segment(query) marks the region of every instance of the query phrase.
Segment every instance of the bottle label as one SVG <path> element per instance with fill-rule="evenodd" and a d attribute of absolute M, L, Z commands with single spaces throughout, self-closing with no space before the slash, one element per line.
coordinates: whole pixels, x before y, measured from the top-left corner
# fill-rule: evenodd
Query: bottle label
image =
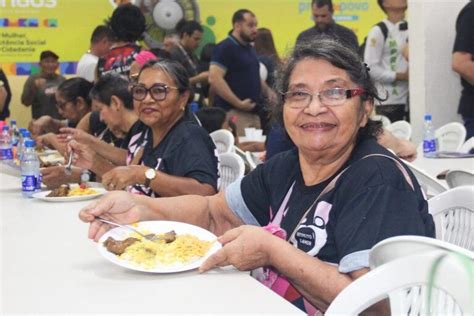
<path fill-rule="evenodd" d="M 9 149 L 0 149 L 0 160 L 13 160 L 13 152 L 11 148 L 7 148 Z"/>
<path fill-rule="evenodd" d="M 425 153 L 429 153 L 436 152 L 436 140 L 434 139 L 430 139 L 432 140 L 424 140 L 423 143 L 423 152 Z"/>
<path fill-rule="evenodd" d="M 22 191 L 25 192 L 33 192 L 36 190 L 37 180 L 36 176 L 34 175 L 22 175 Z"/>
<path fill-rule="evenodd" d="M 36 191 L 41 191 L 42 178 L 42 174 L 40 173 L 37 178 L 36 185 Z"/>

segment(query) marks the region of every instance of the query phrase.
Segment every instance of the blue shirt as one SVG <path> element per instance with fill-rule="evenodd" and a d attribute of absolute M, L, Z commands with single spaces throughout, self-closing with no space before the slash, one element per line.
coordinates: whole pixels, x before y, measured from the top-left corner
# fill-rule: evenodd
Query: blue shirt
<path fill-rule="evenodd" d="M 230 88 L 236 96 L 242 100 L 249 98 L 257 103 L 256 111 L 261 102 L 261 87 L 259 69 L 259 62 L 254 48 L 250 45 L 243 45 L 236 40 L 231 34 L 226 39 L 217 44 L 213 51 L 211 60 L 211 64 L 217 65 L 227 71 L 224 78 Z M 217 94 L 214 101 L 214 105 L 228 111 L 234 107 Z"/>

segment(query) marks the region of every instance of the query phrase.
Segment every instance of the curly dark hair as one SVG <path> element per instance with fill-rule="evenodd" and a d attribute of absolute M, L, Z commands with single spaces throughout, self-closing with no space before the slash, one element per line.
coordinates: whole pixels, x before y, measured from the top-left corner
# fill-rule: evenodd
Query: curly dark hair
<path fill-rule="evenodd" d="M 384 100 L 378 96 L 376 87 L 369 75 L 369 70 L 358 55 L 356 51 L 327 36 L 320 36 L 311 41 L 299 44 L 294 49 L 287 63 L 281 67 L 276 84 L 276 89 L 281 95 L 275 108 L 274 114 L 274 118 L 283 125 L 283 113 L 284 99 L 282 94 L 288 90 L 289 82 L 290 77 L 296 65 L 304 59 L 318 59 L 327 61 L 336 67 L 345 70 L 352 81 L 365 90 L 365 94 L 361 95 L 361 100 L 374 102 L 374 100 Z M 357 141 L 378 136 L 382 131 L 382 124 L 378 121 L 369 120 L 365 127 L 359 129 Z"/>
<path fill-rule="evenodd" d="M 112 16 L 107 22 L 107 24 L 111 29 L 114 34 L 116 40 L 121 41 L 130 42 L 134 42 L 141 39 L 143 34 L 146 29 L 146 24 L 144 15 L 138 7 L 132 4 L 125 4 L 117 7 L 113 12 Z"/>

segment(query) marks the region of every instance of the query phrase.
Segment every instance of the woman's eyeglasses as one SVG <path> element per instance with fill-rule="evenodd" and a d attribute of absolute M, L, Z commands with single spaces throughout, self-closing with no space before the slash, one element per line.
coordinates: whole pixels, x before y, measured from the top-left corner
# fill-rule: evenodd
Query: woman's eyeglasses
<path fill-rule="evenodd" d="M 68 103 L 73 102 L 75 102 L 75 98 L 74 100 L 70 100 L 61 102 L 62 101 L 57 101 L 56 104 L 57 108 L 64 111 Z"/>
<path fill-rule="evenodd" d="M 151 96 L 155 101 L 161 101 L 165 100 L 170 88 L 171 89 L 178 89 L 177 87 L 167 86 L 169 85 L 157 83 L 148 88 L 141 84 L 133 85 L 131 89 L 131 93 L 134 100 L 139 101 L 143 101 L 146 97 L 149 92 Z"/>
<path fill-rule="evenodd" d="M 283 100 L 285 101 L 285 105 L 295 109 L 301 109 L 305 108 L 309 106 L 313 100 L 313 96 L 317 96 L 322 104 L 326 106 L 337 106 L 341 105 L 348 99 L 357 96 L 363 95 L 366 91 L 362 88 L 347 89 L 339 88 L 333 88 L 314 93 L 309 92 L 301 90 L 293 91 L 289 91 L 285 93 L 282 93 Z"/>

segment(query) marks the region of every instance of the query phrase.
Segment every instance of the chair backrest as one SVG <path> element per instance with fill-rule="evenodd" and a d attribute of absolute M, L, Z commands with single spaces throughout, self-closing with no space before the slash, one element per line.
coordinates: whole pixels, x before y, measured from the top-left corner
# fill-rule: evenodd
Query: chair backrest
<path fill-rule="evenodd" d="M 404 162 L 414 174 L 423 190 L 428 197 L 433 196 L 446 191 L 447 190 L 446 186 L 436 179 L 417 167 L 411 163 L 404 161 Z"/>
<path fill-rule="evenodd" d="M 412 128 L 410 123 L 406 121 L 397 121 L 392 123 L 386 127 L 388 131 L 389 131 L 396 137 L 400 139 L 410 140 L 412 132 Z"/>
<path fill-rule="evenodd" d="M 233 134 L 229 131 L 225 129 L 220 129 L 210 133 L 210 135 L 212 139 L 215 144 L 219 154 L 227 152 L 232 152 L 235 141 Z"/>
<path fill-rule="evenodd" d="M 474 186 L 462 186 L 451 189 L 428 200 L 429 211 L 432 215 L 435 223 L 436 231 L 436 238 L 459 246 L 474 252 Z"/>
<path fill-rule="evenodd" d="M 241 157 L 240 158 L 237 154 L 230 152 L 219 154 L 219 169 L 220 173 L 219 186 L 219 190 L 225 189 L 228 185 L 244 175 L 245 167 L 244 162 Z"/>
<path fill-rule="evenodd" d="M 474 184 L 474 174 L 470 172 L 462 170 L 449 170 L 447 174 L 446 175 L 446 181 L 448 185 L 449 188 L 453 188 L 455 187 L 469 185 L 473 186 Z"/>
<path fill-rule="evenodd" d="M 435 132 L 435 136 L 438 142 L 438 151 L 458 151 L 461 147 L 465 140 L 466 136 L 466 131 L 465 127 L 460 123 L 456 122 L 452 122 L 439 127 Z"/>
<path fill-rule="evenodd" d="M 438 239 L 421 236 L 406 235 L 400 236 L 391 237 L 381 241 L 372 247 L 369 256 L 369 267 L 373 269 L 401 257 L 404 257 L 431 251 L 436 250 L 441 250 L 455 253 L 459 253 L 469 257 L 470 255 L 474 257 L 474 253 L 454 244 Z"/>
<path fill-rule="evenodd" d="M 387 117 L 383 115 L 376 114 L 371 116 L 371 119 L 375 121 L 381 121 L 383 126 L 384 127 L 388 127 L 391 123 L 390 119 Z"/>
<path fill-rule="evenodd" d="M 390 307 L 392 315 L 449 315 L 458 314 L 471 315 L 474 310 L 474 304 L 471 282 L 474 282 L 471 270 L 474 264 L 473 256 L 467 256 L 446 250 L 432 250 L 411 255 L 400 257 L 377 267 L 354 281 L 341 292 L 333 301 L 326 312 L 325 316 L 342 315 L 357 315 L 375 303 L 390 296 Z M 408 294 L 417 297 L 419 303 L 406 305 L 407 309 L 402 309 L 400 298 L 404 298 Z M 430 300 L 428 300 L 429 286 L 434 290 Z M 430 282 L 434 274 L 433 283 Z M 432 270 L 436 264 L 436 270 Z M 417 289 L 417 293 L 412 292 Z"/>
<path fill-rule="evenodd" d="M 472 137 L 467 140 L 466 140 L 459 150 L 460 152 L 465 153 L 469 153 L 473 148 L 474 150 L 474 137 Z"/>
<path fill-rule="evenodd" d="M 246 160 L 248 163 L 250 167 L 250 171 L 251 171 L 256 168 L 257 164 L 253 157 L 251 152 L 247 151 L 245 153 Z"/>

